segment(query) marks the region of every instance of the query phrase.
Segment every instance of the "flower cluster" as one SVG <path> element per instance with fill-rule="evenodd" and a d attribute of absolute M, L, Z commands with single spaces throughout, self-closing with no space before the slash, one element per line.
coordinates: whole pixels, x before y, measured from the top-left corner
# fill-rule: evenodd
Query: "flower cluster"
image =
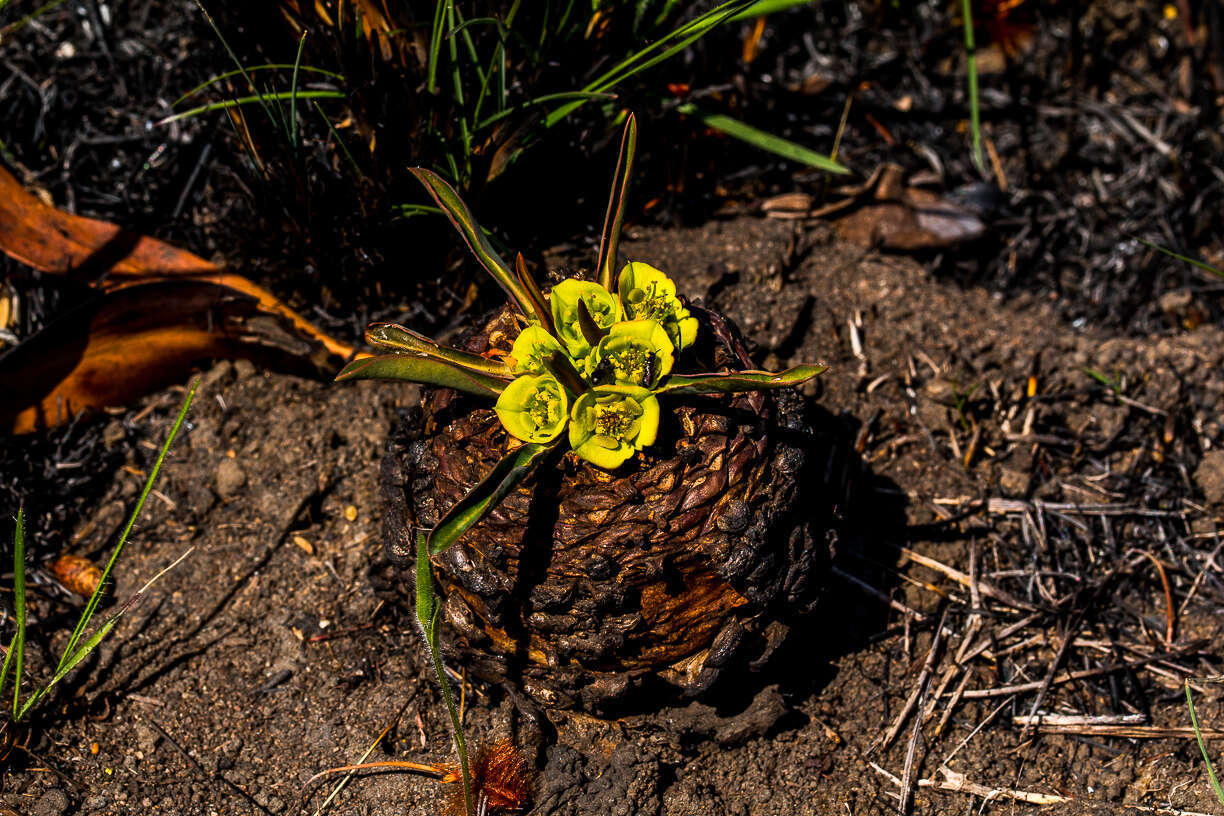
<path fill-rule="evenodd" d="M 632 261 L 622 270 L 616 295 L 597 283 L 567 278 L 553 288 L 548 299 L 552 331 L 535 321 L 520 333 L 507 360 L 515 377 L 498 398 L 494 411 L 509 434 L 528 443 L 550 443 L 568 429 L 569 446 L 581 457 L 601 467 L 613 469 L 655 440 L 661 411 L 654 390 L 670 374 L 677 354 L 696 340 L 697 322 L 677 297 L 675 285 L 665 274 L 646 264 Z"/>

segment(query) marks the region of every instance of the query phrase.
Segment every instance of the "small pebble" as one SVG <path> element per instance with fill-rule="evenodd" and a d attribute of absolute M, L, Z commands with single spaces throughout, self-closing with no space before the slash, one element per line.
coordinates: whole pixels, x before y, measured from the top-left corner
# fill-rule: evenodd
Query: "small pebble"
<path fill-rule="evenodd" d="M 203 375 L 201 379 L 200 390 L 204 392 L 210 392 L 223 385 L 233 374 L 234 369 L 232 364 L 227 360 L 223 360 L 218 363 L 210 370 Z"/>
<path fill-rule="evenodd" d="M 1194 479 L 1203 493 L 1209 505 L 1224 505 L 1224 450 L 1212 450 L 1205 454 L 1194 474 Z"/>
<path fill-rule="evenodd" d="M 104 795 L 92 795 L 83 802 L 82 811 L 97 811 L 105 809 L 110 805 L 110 801 L 108 797 Z"/>
<path fill-rule="evenodd" d="M 218 495 L 225 499 L 233 496 L 242 488 L 246 481 L 246 474 L 238 463 L 234 459 L 226 458 L 220 462 L 216 472 L 216 487 Z"/>
<path fill-rule="evenodd" d="M 233 362 L 233 367 L 236 379 L 240 381 L 246 379 L 255 374 L 256 370 L 255 365 L 250 361 L 245 359 L 240 359 Z"/>

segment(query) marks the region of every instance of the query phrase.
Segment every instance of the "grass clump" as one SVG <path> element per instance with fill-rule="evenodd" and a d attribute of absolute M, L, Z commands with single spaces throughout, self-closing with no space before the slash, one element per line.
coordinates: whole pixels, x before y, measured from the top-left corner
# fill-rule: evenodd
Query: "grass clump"
<path fill-rule="evenodd" d="M 63 650 L 50 680 L 36 688 L 23 699 L 22 695 L 27 619 L 24 508 L 18 510 L 14 539 L 14 612 L 16 629 L 0 667 L 0 695 L 7 695 L 6 689 L 11 676 L 11 706 L 6 705 L 8 717 L 4 730 L 22 722 L 50 691 L 95 650 L 112 630 L 122 616 L 136 604 L 156 581 L 185 558 L 190 550 L 149 581 L 87 637 L 90 625 L 96 615 L 107 585 L 107 580 L 119 558 L 148 496 L 153 488 L 165 459 L 190 407 L 198 384 L 198 379 L 191 387 L 117 543 Z"/>

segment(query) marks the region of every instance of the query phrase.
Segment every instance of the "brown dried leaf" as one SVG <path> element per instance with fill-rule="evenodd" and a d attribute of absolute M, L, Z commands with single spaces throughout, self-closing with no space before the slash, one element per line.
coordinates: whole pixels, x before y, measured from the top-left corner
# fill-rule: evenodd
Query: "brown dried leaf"
<path fill-rule="evenodd" d="M 153 272 L 163 277 L 214 272 L 219 269 L 209 262 L 158 240 L 127 231 L 108 223 L 70 214 L 49 206 L 24 188 L 11 174 L 0 168 L 0 251 L 33 268 L 44 272 L 66 275 L 86 283 L 97 283 L 101 289 L 117 288 L 134 278 L 145 279 Z"/>
<path fill-rule="evenodd" d="M 65 314 L 0 358 L 0 381 L 6 382 L 6 398 L 0 405 L 0 426 L 18 434 L 57 425 L 84 410 L 123 404 L 180 380 L 194 367 L 216 358 L 248 358 L 280 370 L 329 378 L 355 353 L 353 348 L 326 335 L 271 294 L 247 279 L 158 240 L 132 233 L 110 224 L 65 213 L 47 205 L 21 187 L 12 176 L 0 169 L 0 250 L 40 271 L 70 276 L 96 288 L 99 296 Z"/>
<path fill-rule="evenodd" d="M 846 197 L 816 209 L 813 197 L 802 192 L 776 196 L 763 202 L 760 207 L 769 217 L 782 219 L 831 218 L 836 229 L 843 238 L 866 247 L 905 251 L 946 247 L 981 237 L 986 227 L 974 213 L 925 189 L 905 185 L 903 171 L 898 165 L 887 164 L 879 166 L 864 184 L 840 188 L 836 191 Z"/>

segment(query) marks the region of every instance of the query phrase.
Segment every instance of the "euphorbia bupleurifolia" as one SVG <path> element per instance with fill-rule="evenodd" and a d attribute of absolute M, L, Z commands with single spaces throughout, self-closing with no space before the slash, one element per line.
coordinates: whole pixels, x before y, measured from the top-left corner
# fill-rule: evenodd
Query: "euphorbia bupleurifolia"
<path fill-rule="evenodd" d="M 512 491 L 550 454 L 571 453 L 595 466 L 613 471 L 656 442 L 669 395 L 714 394 L 795 386 L 823 372 L 823 366 L 803 365 L 776 374 L 762 371 L 682 373 L 686 350 L 697 341 L 699 324 L 678 295 L 675 283 L 657 268 L 633 261 L 616 271 L 617 250 L 636 138 L 636 123 L 631 115 L 627 121 L 595 270 L 596 280 L 565 279 L 544 294 L 528 273 L 521 254 L 513 268 L 499 256 L 453 188 L 433 172 L 419 168 L 412 171 L 456 227 L 482 265 L 505 290 L 511 307 L 519 313 L 521 329 L 508 355 L 497 358 L 444 347 L 402 326 L 376 323 L 368 328 L 367 341 L 392 353 L 353 361 L 336 379 L 395 379 L 446 387 L 489 399 L 508 437 L 505 456 L 479 485 L 454 504 L 432 530 L 419 533 L 417 541 L 417 611 L 449 706 L 454 709 L 437 650 L 437 606 L 430 558 L 446 549 Z M 461 765 L 467 759 L 455 718 Z"/>

